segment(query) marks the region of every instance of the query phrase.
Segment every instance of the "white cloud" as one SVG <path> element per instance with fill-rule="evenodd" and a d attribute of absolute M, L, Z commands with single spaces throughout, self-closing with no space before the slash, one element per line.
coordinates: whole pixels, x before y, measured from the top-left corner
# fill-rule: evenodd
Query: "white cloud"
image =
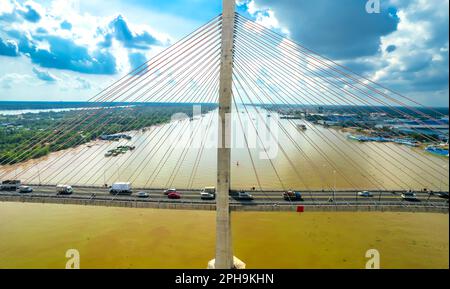
<path fill-rule="evenodd" d="M 27 83 L 30 85 L 36 86 L 37 82 L 35 78 L 29 75 L 25 74 L 14 73 L 10 73 L 0 77 L 0 88 L 7 89 L 12 89 L 18 85 L 24 85 L 22 84 Z"/>
<path fill-rule="evenodd" d="M 403 4 L 398 13 L 400 20 L 397 31 L 381 39 L 382 43 L 380 48 L 381 52 L 378 59 L 382 59 L 384 65 L 373 73 L 373 80 L 385 83 L 415 94 L 422 92 L 432 95 L 440 94 L 444 103 L 448 92 L 448 48 L 449 44 L 448 37 L 448 14 L 449 2 L 445 0 L 426 1 L 420 0 L 414 0 Z M 392 1 L 393 3 L 402 4 L 403 1 Z M 391 47 L 390 53 L 387 47 Z M 373 61 L 377 61 L 376 57 Z"/>
<path fill-rule="evenodd" d="M 248 13 L 253 17 L 255 22 L 267 28 L 271 29 L 275 29 L 280 31 L 286 35 L 289 35 L 289 30 L 285 27 L 282 26 L 276 16 L 274 11 L 270 8 L 260 7 L 255 0 L 237 0 L 236 2 L 238 6 L 245 6 Z"/>
<path fill-rule="evenodd" d="M 6 41 L 15 41 L 11 33 L 15 36 L 19 35 L 31 43 L 34 47 L 51 52 L 51 39 L 59 39 L 68 40 L 81 48 L 86 48 L 92 56 L 102 50 L 99 46 L 107 34 L 111 32 L 111 23 L 116 20 L 119 16 L 94 16 L 87 13 L 80 13 L 78 5 L 79 1 L 68 1 L 58 0 L 52 1 L 50 5 L 44 7 L 32 1 L 28 1 L 23 4 L 10 0 L 2 0 L 2 10 L 0 10 L 0 19 L 1 23 L 0 32 L 0 37 L 6 38 Z M 172 41 L 169 36 L 159 32 L 147 25 L 131 23 L 124 18 L 119 18 L 123 23 L 125 29 L 129 29 L 130 35 L 136 35 L 136 38 L 127 39 L 128 42 L 120 41 L 113 41 L 113 46 L 102 49 L 106 52 L 113 54 L 114 58 L 118 63 L 117 70 L 122 72 L 127 71 L 130 66 L 129 63 L 124 63 L 128 57 L 126 57 L 127 53 L 132 52 L 136 48 L 145 50 L 141 52 L 150 56 L 152 54 L 151 50 L 160 46 L 165 46 Z M 18 11 L 26 11 L 27 7 L 32 7 L 42 16 L 38 22 L 27 21 L 19 17 Z M 5 13 L 16 13 L 16 19 L 4 18 Z M 138 47 L 131 46 L 133 41 L 140 41 L 140 43 L 147 41 L 146 45 L 141 45 Z M 61 27 L 63 22 L 70 23 L 71 29 L 66 29 Z M 154 44 L 148 41 L 155 39 Z M 77 58 L 72 61 L 79 61 Z"/>
<path fill-rule="evenodd" d="M 14 9 L 14 5 L 11 1 L 7 0 L 0 0 L 0 14 L 9 14 L 13 13 Z"/>
<path fill-rule="evenodd" d="M 426 104 L 448 106 L 448 97 L 449 57 L 448 52 L 449 0 L 387 0 L 382 2 L 384 17 L 371 17 L 360 11 L 365 7 L 347 0 L 348 6 L 342 7 L 334 1 L 284 0 L 241 0 L 237 3 L 246 8 L 246 12 L 256 21 L 271 29 L 281 30 L 285 29 L 287 35 L 311 49 L 336 60 L 372 80 Z M 398 25 L 393 26 L 381 23 L 398 19 Z M 278 18 L 278 13 L 282 13 L 284 18 Z M 376 23 L 380 23 L 380 29 L 376 29 Z M 354 23 L 356 17 L 361 21 Z"/>
<path fill-rule="evenodd" d="M 0 44 L 4 43 L 3 54 L 0 48 L 0 99 L 30 99 L 75 100 L 86 99 L 93 95 L 102 88 L 110 84 L 132 69 L 128 56 L 132 53 L 140 53 L 147 59 L 151 58 L 173 41 L 169 35 L 160 32 L 147 24 L 141 24 L 130 21 L 125 15 L 122 17 L 129 32 L 136 38 L 131 38 L 127 44 L 113 37 L 110 47 L 103 47 L 99 44 L 104 41 L 106 33 L 111 33 L 111 22 L 119 17 L 117 13 L 96 13 L 95 8 L 88 11 L 81 11 L 79 0 L 56 0 L 43 2 L 6 0 L 0 0 Z M 28 11 L 28 5 L 37 13 L 28 15 L 29 19 L 38 21 L 27 20 L 23 14 Z M 17 53 L 13 53 L 13 46 L 17 47 Z M 139 46 L 135 44 L 131 41 L 139 41 Z M 25 51 L 31 45 L 31 52 Z M 11 95 L 11 89 L 14 89 L 14 96 Z M 35 88 L 46 86 L 43 90 Z M 154 38 L 154 43 L 149 41 Z"/>
<path fill-rule="evenodd" d="M 58 81 L 59 79 L 49 72 L 50 71 L 41 70 L 35 67 L 32 68 L 33 73 L 37 76 L 37 78 L 45 82 L 49 82 L 49 83 Z"/>

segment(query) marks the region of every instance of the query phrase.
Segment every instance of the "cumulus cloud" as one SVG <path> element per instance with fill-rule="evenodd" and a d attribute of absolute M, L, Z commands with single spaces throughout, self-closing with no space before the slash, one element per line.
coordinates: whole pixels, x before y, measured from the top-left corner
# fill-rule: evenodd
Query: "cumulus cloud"
<path fill-rule="evenodd" d="M 15 85 L 26 83 L 33 85 L 34 84 L 34 80 L 30 75 L 24 74 L 14 73 L 10 73 L 0 77 L 0 88 L 5 89 L 12 89 L 17 86 Z"/>
<path fill-rule="evenodd" d="M 237 3 L 238 11 L 242 12 L 247 13 L 253 18 L 255 22 L 267 28 L 271 29 L 276 30 L 286 35 L 289 35 L 289 30 L 285 27 L 281 25 L 276 16 L 274 10 L 270 7 L 261 7 L 253 0 L 237 0 L 236 3 Z"/>
<path fill-rule="evenodd" d="M 385 60 L 385 65 L 376 71 L 374 77 L 375 80 L 385 82 L 398 87 L 406 87 L 412 90 L 447 90 L 448 93 L 449 62 L 448 57 L 448 51 L 449 43 L 448 38 L 449 16 L 448 12 L 449 4 L 448 0 L 437 0 L 432 3 L 428 1 L 415 0 L 411 1 L 400 1 L 396 0 L 391 3 L 399 6 L 399 16 L 401 20 L 396 31 L 382 38 L 381 48 L 382 52 L 380 56 Z"/>
<path fill-rule="evenodd" d="M 308 47 L 313 48 L 318 52 L 337 59 L 342 59 L 372 55 L 378 51 L 380 44 L 380 37 L 388 34 L 396 30 L 399 21 L 394 8 L 385 7 L 380 14 L 368 14 L 365 9 L 366 1 L 344 0 L 337 1 L 321 0 L 252 0 L 260 11 L 273 11 L 273 15 L 284 15 L 277 19 L 278 25 L 288 28 L 290 37 Z"/>
<path fill-rule="evenodd" d="M 30 55 L 32 62 L 38 64 L 43 67 L 50 68 L 65 69 L 88 74 L 112 74 L 116 73 L 116 66 L 115 57 L 109 52 L 105 50 L 95 50 L 91 52 L 84 46 L 78 45 L 71 39 L 60 38 L 59 36 L 45 35 L 47 36 L 35 37 L 41 41 L 44 41 L 48 43 L 48 49 L 41 49 L 32 42 L 26 45 L 26 48 L 23 52 L 31 54 Z"/>
<path fill-rule="evenodd" d="M 40 18 L 41 20 L 41 15 L 36 7 L 40 7 L 38 6 L 32 2 L 27 2 L 22 9 L 19 9 L 17 10 L 20 15 L 26 20 L 32 22 L 39 22 Z"/>
<path fill-rule="evenodd" d="M 32 62 L 46 68 L 53 68 L 70 70 L 82 73 L 93 74 L 113 74 L 117 72 L 116 68 L 115 57 L 109 51 L 97 49 L 90 52 L 87 47 L 76 43 L 72 39 L 46 34 L 30 34 L 26 33 L 22 34 L 20 31 L 12 30 L 7 32 L 19 42 L 18 51 L 30 57 Z M 45 43 L 46 47 L 40 46 L 40 43 Z"/>
<path fill-rule="evenodd" d="M 448 94 L 448 0 L 382 0 L 381 14 L 367 14 L 365 10 L 366 0 L 237 0 L 239 12 L 261 24 L 349 67 L 353 70 L 398 91 L 423 98 L 444 99 Z M 57 90 L 64 85 L 69 90 L 89 90 L 102 81 L 107 84 L 117 73 L 137 67 L 169 43 L 168 38 L 146 25 L 138 25 L 126 18 L 127 14 L 103 16 L 96 16 L 70 7 L 70 0 L 39 1 L 40 5 L 33 1 L 0 0 L 0 54 L 5 61 L 0 67 L 3 86 L 9 86 L 22 80 L 28 83 L 33 79 L 38 85 L 45 85 L 29 70 L 30 63 L 41 71 L 51 71 L 52 75 L 59 80 L 56 85 L 45 87 Z M 5 66 L 12 67 L 14 62 L 23 64 L 24 68 L 15 76 Z M 17 77 L 16 81 L 11 82 L 13 77 Z"/>
<path fill-rule="evenodd" d="M 107 46 L 111 44 L 110 39 L 114 38 L 120 42 L 126 47 L 128 48 L 145 49 L 149 49 L 151 45 L 155 45 L 160 44 L 158 40 L 147 31 L 137 32 L 132 32 L 128 24 L 122 15 L 118 15 L 117 17 L 110 22 L 108 28 L 106 32 L 105 38 Z"/>
<path fill-rule="evenodd" d="M 132 53 L 136 50 L 141 50 L 143 55 L 155 46 L 165 45 L 165 37 L 144 26 L 130 25 L 122 15 L 116 16 L 112 18 L 78 14 L 69 9 L 60 6 L 58 1 L 45 8 L 31 1 L 21 4 L 13 0 L 0 0 L 6 4 L 0 10 L 0 35 L 8 38 L 0 38 L 0 55 L 15 56 L 23 55 L 30 58 L 33 63 L 44 68 L 52 68 L 72 71 L 85 74 L 95 74 L 112 75 L 127 67 L 121 63 L 122 55 Z M 132 56 L 130 60 L 129 66 L 133 66 L 136 62 L 136 56 Z"/>
<path fill-rule="evenodd" d="M 57 80 L 57 78 L 50 73 L 50 72 L 42 70 L 36 69 L 38 68 L 33 67 L 32 71 L 36 76 L 39 79 L 46 82 L 56 82 Z"/>
<path fill-rule="evenodd" d="M 17 21 L 26 21 L 34 23 L 38 22 L 42 19 L 43 10 L 40 5 L 32 1 L 26 1 L 23 5 L 15 1 L 9 0 L 0 0 L 0 20 L 12 22 Z"/>
<path fill-rule="evenodd" d="M 448 0 L 427 1 L 423 0 L 390 0 L 382 1 L 381 14 L 367 14 L 365 8 L 366 0 L 342 0 L 338 1 L 320 0 L 238 0 L 237 2 L 247 15 L 269 28 L 287 31 L 286 35 L 307 47 L 340 62 L 353 70 L 389 87 L 432 104 L 448 105 L 448 83 L 449 71 L 448 50 L 449 4 Z M 260 19 L 262 14 L 275 19 L 268 22 L 273 24 L 263 23 Z"/>
<path fill-rule="evenodd" d="M 0 55 L 9 56 L 13 57 L 19 55 L 19 52 L 18 47 L 16 42 L 12 40 L 3 40 L 0 36 Z"/>

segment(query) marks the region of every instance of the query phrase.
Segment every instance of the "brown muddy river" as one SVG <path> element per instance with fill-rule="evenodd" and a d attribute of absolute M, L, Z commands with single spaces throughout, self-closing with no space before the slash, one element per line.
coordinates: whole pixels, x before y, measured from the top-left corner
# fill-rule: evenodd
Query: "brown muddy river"
<path fill-rule="evenodd" d="M 258 113 L 252 108 L 248 113 L 234 114 L 232 125 L 233 132 L 232 145 L 232 188 L 239 189 L 259 188 L 258 177 L 262 189 L 334 189 L 415 189 L 448 190 L 448 158 L 435 156 L 424 152 L 423 148 L 413 148 L 391 143 L 361 143 L 347 139 L 347 133 L 297 120 L 278 119 L 278 115 L 265 112 Z M 0 168 L 2 179 L 21 179 L 24 183 L 38 184 L 103 185 L 118 181 L 130 181 L 135 188 L 161 188 L 176 187 L 180 189 L 199 188 L 214 186 L 216 173 L 217 112 L 213 112 L 202 117 L 175 122 L 141 131 L 128 133 L 133 139 L 116 142 L 98 141 L 64 151 L 57 152 L 43 158 L 12 166 Z M 134 150 L 117 156 L 105 157 L 106 152 L 122 145 L 135 146 Z M 300 130 L 297 124 L 306 124 L 307 130 Z M 247 142 L 250 148 L 252 159 L 248 155 Z M 253 169 L 252 158 L 256 170 L 256 175 Z"/>
<path fill-rule="evenodd" d="M 80 252 L 80 268 L 206 268 L 208 261 L 214 257 L 215 231 L 215 212 L 116 208 L 63 205 L 0 202 L 0 268 L 65 268 L 67 250 L 75 249 Z M 248 268 L 365 268 L 367 250 L 375 249 L 379 252 L 381 268 L 436 268 L 449 269 L 449 219 L 447 214 L 413 213 L 316 213 L 232 212 L 234 254 L 245 262 Z"/>

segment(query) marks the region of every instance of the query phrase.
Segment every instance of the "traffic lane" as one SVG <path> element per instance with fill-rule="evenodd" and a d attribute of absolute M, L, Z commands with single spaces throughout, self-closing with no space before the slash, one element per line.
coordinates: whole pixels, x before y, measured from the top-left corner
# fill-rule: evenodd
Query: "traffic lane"
<path fill-rule="evenodd" d="M 336 197 L 334 201 L 330 201 L 330 198 L 319 198 L 311 199 L 305 198 L 301 201 L 291 201 L 280 198 L 268 198 L 255 196 L 254 201 L 246 200 L 241 200 L 230 197 L 230 201 L 236 204 L 244 204 L 249 205 L 261 203 L 282 204 L 308 204 L 306 203 L 315 204 L 320 203 L 333 204 L 341 202 L 343 203 L 362 204 L 366 203 L 370 205 L 384 203 L 392 203 L 410 205 L 417 203 L 428 203 L 426 204 L 434 203 L 438 205 L 446 205 L 448 201 L 441 199 L 423 201 L 422 199 L 415 202 L 397 198 L 383 198 L 371 199 L 367 198 L 361 199 L 340 197 Z M 48 197 L 74 199 L 94 200 L 93 199 L 99 200 L 120 201 L 144 201 L 163 202 L 167 201 L 174 202 L 194 202 L 199 203 L 214 204 L 215 200 L 203 200 L 198 196 L 184 196 L 179 200 L 174 200 L 160 194 L 152 196 L 149 198 L 140 198 L 136 196 L 126 196 L 118 195 L 114 196 L 109 194 L 97 195 L 80 194 L 64 195 L 57 195 L 54 193 L 49 194 L 36 192 L 34 193 L 24 194 L 11 192 L 6 195 L 38 197 Z"/>
<path fill-rule="evenodd" d="M 337 191 L 331 190 L 291 190 L 296 191 L 303 193 L 321 193 L 325 194 L 334 192 L 339 193 L 348 193 L 355 194 L 359 192 L 365 192 L 367 191 L 373 194 L 383 193 L 387 193 L 400 194 L 407 191 L 395 190 L 372 190 L 366 189 L 368 190 L 335 190 Z M 110 188 L 91 186 L 84 186 L 72 185 L 73 188 L 77 190 L 89 191 L 90 190 L 104 190 L 106 191 Z M 29 184 L 26 186 L 30 186 L 34 188 L 44 188 L 47 190 L 56 190 L 56 185 L 37 185 Z M 137 191 L 164 192 L 164 189 L 156 189 L 152 188 L 148 189 L 139 188 L 135 188 L 132 190 Z M 185 192 L 200 192 L 200 189 L 178 189 L 178 191 Z M 265 190 L 264 192 L 270 193 L 281 194 L 284 192 L 280 190 Z M 232 193 L 237 193 L 242 191 L 251 192 L 258 192 L 251 190 L 232 190 Z M 413 191 L 417 194 L 424 194 L 428 196 L 429 192 L 423 191 Z"/>
<path fill-rule="evenodd" d="M 352 200 L 338 200 L 332 203 L 324 201 L 315 201 L 277 202 L 268 202 L 267 200 L 239 201 L 231 199 L 230 203 L 231 205 L 254 206 L 262 205 L 269 206 L 348 206 L 398 206 L 400 205 L 406 207 L 431 207 L 448 208 L 448 203 L 425 202 L 427 203 L 419 202 L 385 201 L 380 202 L 376 201 L 369 202 L 365 201 L 364 202 Z M 84 194 L 78 195 L 71 195 L 27 194 L 30 197 L 44 197 L 58 199 L 67 199 L 91 201 L 95 200 L 116 201 L 143 203 L 160 203 L 183 204 L 204 204 L 215 205 L 215 201 L 209 201 L 197 199 L 189 200 L 183 199 L 175 200 L 166 198 L 164 199 L 145 199 L 127 196 L 111 196 L 105 195 L 97 197 L 91 198 Z M 17 194 L 8 194 L 12 196 Z"/>
<path fill-rule="evenodd" d="M 344 199 L 345 201 L 354 200 L 367 200 L 386 201 L 390 201 L 395 199 L 402 200 L 401 194 L 396 194 L 385 192 L 379 193 L 371 198 L 361 197 L 356 194 L 347 192 L 325 193 L 322 192 L 316 193 L 303 193 L 303 200 L 308 200 L 319 201 L 323 199 Z M 75 194 L 94 196 L 110 196 L 109 190 L 101 189 L 77 188 L 74 193 Z M 272 201 L 284 200 L 282 194 L 278 192 L 272 193 L 252 192 L 255 199 L 264 199 Z M 423 194 L 418 194 L 418 201 L 430 201 L 445 202 L 448 200 L 435 195 Z M 182 198 L 193 199 L 199 199 L 200 195 L 199 191 L 188 191 L 186 192 L 180 191 Z M 34 190 L 34 194 L 56 194 L 56 193 L 53 187 L 40 187 Z M 168 197 L 162 192 L 147 190 L 151 198 L 163 199 Z M 230 197 L 232 198 L 236 198 L 235 194 Z"/>
<path fill-rule="evenodd" d="M 99 193 L 109 193 L 109 188 L 99 187 L 86 187 L 74 185 L 73 187 L 75 191 L 86 193 L 90 193 L 94 192 Z M 36 190 L 40 191 L 51 192 L 56 192 L 56 186 L 44 185 L 40 186 L 36 185 L 28 185 Z M 400 195 L 405 191 L 389 191 L 367 190 L 375 196 L 381 194 L 385 194 Z M 329 195 L 333 194 L 333 191 L 307 191 L 297 190 L 304 195 L 312 194 L 315 195 Z M 262 192 L 248 190 L 245 192 L 252 193 L 261 193 L 270 196 L 281 195 L 284 193 L 281 191 L 270 191 L 270 190 Z M 136 192 L 143 191 L 151 193 L 162 193 L 165 191 L 161 189 L 140 189 L 136 188 L 132 191 Z M 336 194 L 346 194 L 355 196 L 361 191 L 355 190 L 342 190 L 340 191 L 335 191 Z M 199 194 L 201 190 L 190 190 L 180 189 L 179 192 L 184 193 Z M 419 196 L 428 196 L 431 194 L 429 192 L 419 191 L 414 192 Z M 231 194 L 236 194 L 240 191 L 246 191 L 244 190 L 233 190 Z"/>
<path fill-rule="evenodd" d="M 322 196 L 329 197 L 336 196 L 355 197 L 358 195 L 357 192 L 343 191 L 329 192 L 325 192 L 318 191 L 314 192 L 302 192 L 303 197 L 318 197 Z M 92 188 L 74 187 L 74 192 L 78 193 L 89 194 L 109 194 L 109 189 L 97 188 Z M 251 194 L 264 196 L 265 197 L 282 197 L 282 192 L 250 192 Z M 48 186 L 34 187 L 35 192 L 52 193 L 56 193 L 55 187 Z M 373 192 L 373 198 L 381 196 L 391 195 L 394 196 L 401 197 L 401 192 Z M 440 198 L 435 195 L 422 192 L 415 193 L 419 199 L 430 198 Z M 180 190 L 179 192 L 184 195 L 189 196 L 199 196 L 201 191 L 188 191 Z M 150 190 L 135 190 L 135 192 L 143 191 L 148 193 L 154 196 L 157 195 L 163 194 L 163 191 L 159 190 Z M 236 193 L 232 193 L 232 195 L 236 195 Z"/>

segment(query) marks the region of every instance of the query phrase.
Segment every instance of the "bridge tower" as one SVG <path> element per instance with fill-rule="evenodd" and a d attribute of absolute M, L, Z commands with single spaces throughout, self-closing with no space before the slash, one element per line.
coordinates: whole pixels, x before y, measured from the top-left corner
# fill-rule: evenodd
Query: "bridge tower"
<path fill-rule="evenodd" d="M 231 152 L 231 119 L 232 97 L 232 81 L 233 59 L 235 15 L 235 0 L 223 0 L 222 29 L 222 39 L 220 77 L 219 106 L 218 145 L 216 207 L 216 256 L 215 260 L 211 261 L 209 266 L 218 269 L 229 269 L 240 266 L 235 264 L 238 260 L 234 261 L 232 243 L 230 212 L 229 200 L 230 186 Z"/>

